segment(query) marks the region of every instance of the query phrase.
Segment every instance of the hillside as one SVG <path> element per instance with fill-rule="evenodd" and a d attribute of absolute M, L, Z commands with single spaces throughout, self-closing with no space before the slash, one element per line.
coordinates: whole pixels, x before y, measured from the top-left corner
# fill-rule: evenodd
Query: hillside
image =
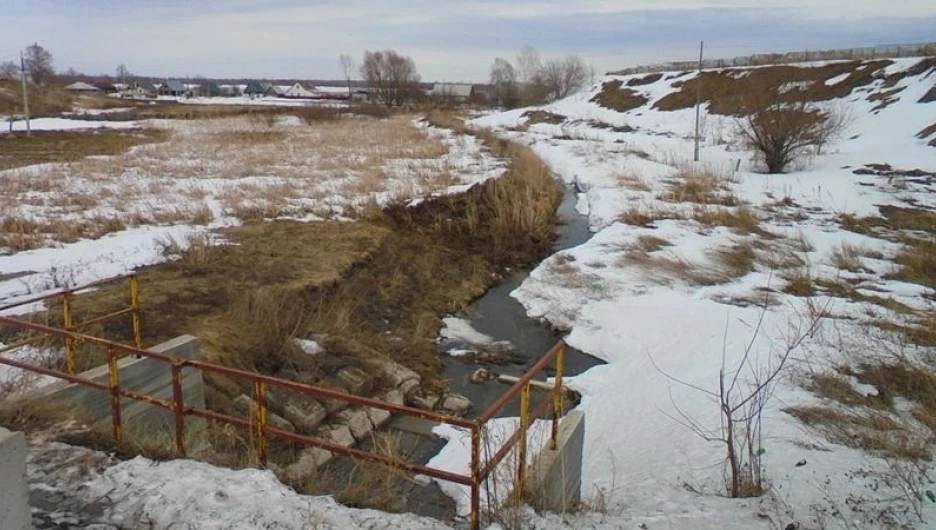
<path fill-rule="evenodd" d="M 570 385 L 582 392 L 587 421 L 584 494 L 611 516 L 615 527 L 684 528 L 920 528 L 936 522 L 936 505 L 929 498 L 936 419 L 936 290 L 936 59 L 902 59 L 827 63 L 606 77 L 589 91 L 549 105 L 480 117 L 472 123 L 529 144 L 579 194 L 578 211 L 588 216 L 593 239 L 544 261 L 513 295 L 534 315 L 568 332 L 569 344 L 609 362 L 574 379 Z M 845 129 L 819 149 L 807 146 L 784 174 L 763 174 L 761 157 L 747 147 L 738 131 L 746 103 L 765 93 L 778 93 L 777 109 L 803 102 L 809 110 L 840 115 Z M 764 493 L 749 499 L 729 499 L 725 421 L 732 420 L 741 496 Z M 697 89 L 703 102 L 701 163 L 692 163 Z M 734 412 L 720 413 L 720 400 Z M 575 525 L 595 522 L 586 515 Z"/>

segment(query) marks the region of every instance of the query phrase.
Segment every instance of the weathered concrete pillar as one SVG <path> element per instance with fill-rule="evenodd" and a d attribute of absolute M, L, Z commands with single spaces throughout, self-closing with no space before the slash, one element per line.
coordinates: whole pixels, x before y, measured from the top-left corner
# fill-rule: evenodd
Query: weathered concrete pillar
<path fill-rule="evenodd" d="M 28 491 L 25 478 L 26 460 L 26 445 L 24 433 L 18 432 L 12 432 L 0 427 L 0 530 L 24 530 L 31 529 L 31 514 L 28 502 Z"/>
<path fill-rule="evenodd" d="M 548 444 L 534 459 L 529 471 L 526 498 L 529 504 L 537 509 L 558 512 L 566 512 L 572 510 L 581 500 L 581 480 L 584 443 L 585 422 L 584 411 L 574 410 L 561 419 L 558 431 L 556 450 L 550 450 Z"/>

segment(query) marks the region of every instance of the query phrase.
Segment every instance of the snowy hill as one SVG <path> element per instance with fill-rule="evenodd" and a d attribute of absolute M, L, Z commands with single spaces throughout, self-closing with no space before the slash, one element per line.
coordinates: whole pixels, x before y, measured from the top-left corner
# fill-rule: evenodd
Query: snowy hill
<path fill-rule="evenodd" d="M 697 72 L 606 77 L 590 91 L 549 105 L 480 117 L 472 123 L 529 144 L 562 179 L 580 191 L 578 210 L 587 215 L 595 235 L 588 243 L 548 258 L 513 295 L 535 316 L 569 332 L 568 343 L 609 362 L 574 379 L 571 385 L 583 393 L 587 422 L 584 491 L 616 517 L 610 527 L 687 528 L 809 528 L 925 527 L 936 522 L 936 505 L 927 498 L 936 424 L 925 419 L 936 384 L 932 364 L 936 343 L 932 238 L 936 232 L 936 59 L 905 59 L 890 61 L 839 62 L 705 72 L 702 76 L 702 162 L 692 163 Z M 786 174 L 761 174 L 758 154 L 747 149 L 738 134 L 740 101 L 765 87 L 819 110 L 847 115 L 845 132 L 820 150 L 806 149 Z M 747 499 L 725 499 L 726 453 L 724 422 L 717 397 L 721 371 L 732 403 L 741 404 L 782 364 L 767 393 L 748 448 L 752 462 L 760 461 L 766 495 Z"/>

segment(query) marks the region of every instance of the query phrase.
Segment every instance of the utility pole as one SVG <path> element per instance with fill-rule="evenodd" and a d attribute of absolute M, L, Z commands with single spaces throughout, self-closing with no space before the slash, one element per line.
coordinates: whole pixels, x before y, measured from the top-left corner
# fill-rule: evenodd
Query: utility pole
<path fill-rule="evenodd" d="M 20 54 L 21 56 L 21 74 L 23 97 L 23 102 L 26 125 L 27 136 L 31 136 L 30 118 L 29 111 L 28 97 L 27 82 L 26 78 L 27 76 L 24 57 L 21 50 Z"/>
<path fill-rule="evenodd" d="M 701 90 L 703 62 L 704 41 L 700 41 L 700 49 L 698 70 L 696 98 L 695 136 L 694 155 L 694 161 L 697 162 L 700 160 L 700 123 L 701 101 Z"/>

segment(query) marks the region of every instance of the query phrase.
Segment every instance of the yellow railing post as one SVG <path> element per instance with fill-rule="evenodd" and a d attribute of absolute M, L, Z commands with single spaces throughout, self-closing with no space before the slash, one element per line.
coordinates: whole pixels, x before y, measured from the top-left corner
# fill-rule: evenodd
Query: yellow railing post
<path fill-rule="evenodd" d="M 556 360 L 556 369 L 553 393 L 553 418 L 551 428 L 550 449 L 556 451 L 557 447 L 558 426 L 562 412 L 562 385 L 564 366 L 565 343 L 562 343 L 557 353 Z"/>
<path fill-rule="evenodd" d="M 531 385 L 527 383 L 521 388 L 520 399 L 520 433 L 517 452 L 518 456 L 517 475 L 515 493 L 519 504 L 524 495 L 525 487 L 526 456 L 527 450 L 527 433 L 529 425 L 529 416 L 530 394 Z"/>
<path fill-rule="evenodd" d="M 76 371 L 74 355 L 74 339 L 69 336 L 65 338 L 65 363 L 66 371 L 71 375 L 75 375 Z M 70 293 L 63 293 L 63 321 L 65 330 L 70 332 L 73 331 L 73 318 Z"/>
<path fill-rule="evenodd" d="M 267 416 L 265 393 L 264 385 L 262 381 L 255 381 L 254 386 L 254 393 L 257 409 L 256 413 L 255 436 L 255 448 L 257 452 L 258 459 L 260 466 L 266 466 L 267 462 L 267 441 L 265 431 Z"/>
<path fill-rule="evenodd" d="M 132 275 L 129 277 L 130 289 L 130 293 L 132 312 L 132 323 L 135 345 L 138 349 L 142 349 L 141 323 L 140 312 L 140 299 L 138 279 L 136 275 Z"/>
<path fill-rule="evenodd" d="M 481 465 L 480 460 L 481 430 L 481 425 L 476 422 L 471 429 L 471 460 L 470 464 L 471 478 L 471 518 L 470 525 L 471 530 L 480 530 L 480 489 L 481 485 L 480 470 Z"/>
<path fill-rule="evenodd" d="M 115 351 L 111 346 L 107 350 L 108 360 L 110 396 L 114 439 L 118 443 L 122 442 L 121 407 L 119 389 L 120 381 L 117 363 L 117 356 Z"/>

